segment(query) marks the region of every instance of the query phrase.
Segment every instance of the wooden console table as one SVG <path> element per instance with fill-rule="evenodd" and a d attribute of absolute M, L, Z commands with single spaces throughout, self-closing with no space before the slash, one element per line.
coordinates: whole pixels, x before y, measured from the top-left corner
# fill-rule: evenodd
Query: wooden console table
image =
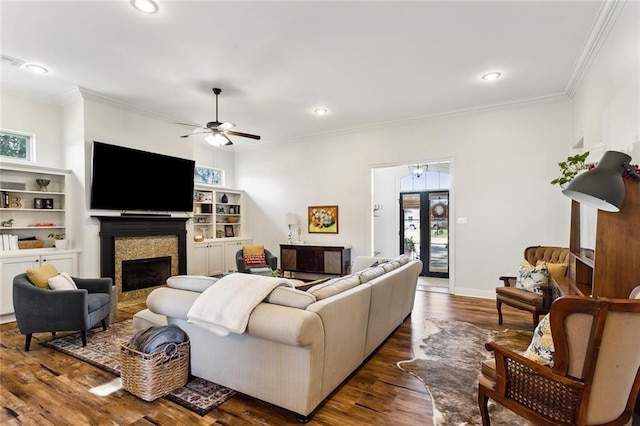
<path fill-rule="evenodd" d="M 285 271 L 294 272 L 298 272 L 333 275 L 346 275 L 350 273 L 351 257 L 351 246 L 341 245 L 321 245 L 299 244 L 280 244 L 280 250 L 281 268 L 284 276 Z"/>

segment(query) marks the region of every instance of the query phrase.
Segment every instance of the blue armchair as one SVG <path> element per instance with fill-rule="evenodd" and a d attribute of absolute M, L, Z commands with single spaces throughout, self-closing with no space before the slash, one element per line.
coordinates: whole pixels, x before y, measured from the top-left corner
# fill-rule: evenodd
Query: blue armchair
<path fill-rule="evenodd" d="M 107 319 L 110 313 L 112 278 L 73 278 L 78 290 L 58 290 L 44 289 L 33 285 L 25 273 L 14 276 L 13 285 L 13 303 L 17 324 L 21 333 L 26 335 L 25 351 L 29 351 L 32 334 L 38 332 L 51 332 L 54 336 L 57 331 L 71 331 L 80 330 L 82 334 L 82 344 L 86 347 L 87 335 L 87 330 L 101 324 L 105 331 L 107 327 Z"/>

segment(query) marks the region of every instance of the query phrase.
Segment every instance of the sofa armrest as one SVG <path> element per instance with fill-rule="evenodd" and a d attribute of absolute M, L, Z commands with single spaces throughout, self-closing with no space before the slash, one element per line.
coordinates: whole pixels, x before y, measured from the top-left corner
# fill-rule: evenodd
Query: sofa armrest
<path fill-rule="evenodd" d="M 252 312 L 247 327 L 246 333 L 254 337 L 285 344 L 293 346 L 307 346 L 324 340 L 323 337 L 324 332 L 322 322 L 319 316 L 312 312 L 306 310 L 267 303 L 260 303 Z"/>
<path fill-rule="evenodd" d="M 146 302 L 147 306 L 151 312 L 173 318 L 187 320 L 187 315 L 194 302 L 201 293 L 193 291 L 176 289 L 174 288 L 162 287 L 152 291 L 148 296 Z"/>

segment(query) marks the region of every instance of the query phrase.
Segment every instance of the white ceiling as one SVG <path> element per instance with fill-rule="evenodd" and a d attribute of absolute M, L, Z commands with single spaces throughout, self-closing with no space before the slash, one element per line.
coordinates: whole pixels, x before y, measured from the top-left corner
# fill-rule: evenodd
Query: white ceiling
<path fill-rule="evenodd" d="M 210 89 L 220 86 L 219 119 L 236 123 L 235 130 L 262 135 L 262 142 L 233 137 L 235 144 L 269 142 L 316 134 L 376 125 L 511 102 L 568 94 L 582 65 L 581 54 L 589 49 L 589 38 L 595 31 L 604 1 L 381 1 L 337 2 L 317 1 L 259 2 L 179 1 L 156 0 L 161 10 L 153 16 L 134 11 L 129 0 L 93 1 L 1 1 L 1 54 L 48 67 L 50 74 L 36 75 L 2 61 L 2 91 L 57 103 L 76 86 L 101 96 L 169 116 L 171 120 L 202 124 L 215 119 L 215 97 Z M 481 74 L 496 70 L 503 73 L 503 79 L 491 82 L 480 81 Z M 331 110 L 325 117 L 314 116 L 312 110 L 320 104 Z"/>

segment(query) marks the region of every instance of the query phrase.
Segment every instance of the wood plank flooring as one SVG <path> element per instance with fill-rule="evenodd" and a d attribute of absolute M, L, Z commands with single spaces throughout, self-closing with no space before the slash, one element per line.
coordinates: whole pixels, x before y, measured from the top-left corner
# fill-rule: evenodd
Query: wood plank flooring
<path fill-rule="evenodd" d="M 296 425 L 294 413 L 243 395 L 237 395 L 203 417 L 162 398 L 148 403 L 121 389 L 103 398 L 95 395 L 88 390 L 114 379 L 113 375 L 74 358 L 38 344 L 38 340 L 48 340 L 52 335 L 44 333 L 34 335 L 30 352 L 24 352 L 24 336 L 20 334 L 14 323 L 0 325 L 0 424 L 7 425 L 273 425 Z M 451 295 L 439 292 L 417 291 L 413 312 L 387 341 L 321 405 L 307 425 L 431 425 L 431 399 L 421 381 L 396 367 L 398 361 L 412 358 L 412 340 L 422 328 L 425 318 L 434 318 L 468 321 L 486 329 L 532 329 L 530 316 L 507 306 L 503 307 L 505 324 L 498 327 L 495 301 Z M 128 318 L 146 306 L 136 305 L 118 309 L 118 321 Z"/>

